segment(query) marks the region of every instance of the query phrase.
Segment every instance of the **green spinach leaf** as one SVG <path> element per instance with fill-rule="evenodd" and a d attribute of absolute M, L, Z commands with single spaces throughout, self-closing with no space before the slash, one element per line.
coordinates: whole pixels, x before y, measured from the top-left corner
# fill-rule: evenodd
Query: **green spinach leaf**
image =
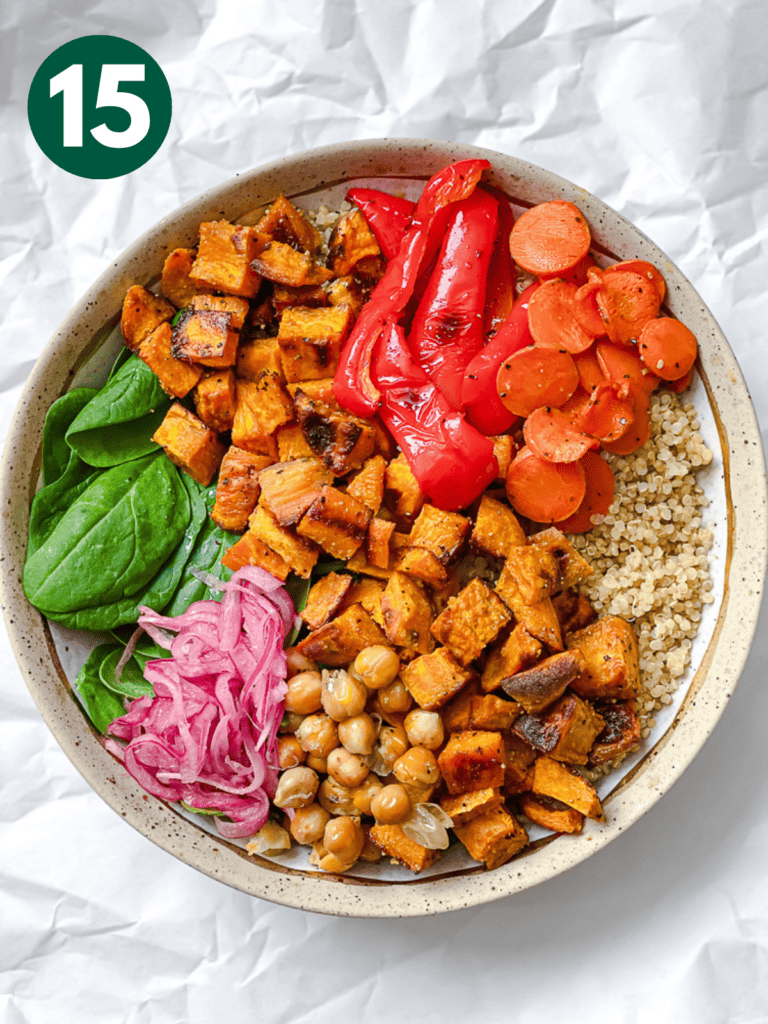
<path fill-rule="evenodd" d="M 70 451 L 68 464 L 63 474 L 35 494 L 31 507 L 27 556 L 27 560 L 45 543 L 69 508 L 96 477 L 101 472 L 85 464 L 75 453 Z"/>
<path fill-rule="evenodd" d="M 62 476 L 69 465 L 71 450 L 65 439 L 65 435 L 69 427 L 88 402 L 98 393 L 96 389 L 88 388 L 79 388 L 66 393 L 53 403 L 46 416 L 42 439 L 42 479 L 43 487 L 50 485 Z"/>
<path fill-rule="evenodd" d="M 106 653 L 99 666 L 99 678 L 103 685 L 116 694 L 133 699 L 143 696 L 153 696 L 154 692 L 151 684 L 144 678 L 143 671 L 146 661 L 142 663 L 133 655 L 124 666 L 121 674 L 120 683 L 116 679 L 116 670 L 118 663 L 124 652 L 124 648 L 111 645 L 104 646 L 112 646 L 112 650 Z"/>
<path fill-rule="evenodd" d="M 75 682 L 75 687 L 80 695 L 88 715 L 95 728 L 102 733 L 106 733 L 112 721 L 124 714 L 123 701 L 118 695 L 104 685 L 99 676 L 102 661 L 114 651 L 114 644 L 102 644 L 92 651 Z"/>
<path fill-rule="evenodd" d="M 284 585 L 294 605 L 294 608 L 297 614 L 304 610 L 306 606 L 308 596 L 312 581 L 310 578 L 304 579 L 291 572 Z M 286 637 L 283 646 L 286 648 L 294 645 L 301 630 L 301 626 L 296 627 L 294 626 Z"/>
<path fill-rule="evenodd" d="M 232 575 L 231 571 L 221 564 L 222 556 L 230 545 L 231 536 L 220 528 L 212 519 L 208 518 L 201 531 L 180 583 L 165 613 L 170 616 L 182 614 L 193 602 L 206 599 L 220 600 L 222 594 L 210 588 L 191 572 L 193 568 L 210 574 L 220 580 L 228 580 Z"/>

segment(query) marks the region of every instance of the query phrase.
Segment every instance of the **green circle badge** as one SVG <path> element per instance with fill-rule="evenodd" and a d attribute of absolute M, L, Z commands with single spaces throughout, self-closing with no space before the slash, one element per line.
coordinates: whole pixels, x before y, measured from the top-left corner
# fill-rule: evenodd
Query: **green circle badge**
<path fill-rule="evenodd" d="M 28 118 L 35 140 L 46 155 L 61 168 L 80 177 L 102 179 L 122 176 L 142 166 L 158 151 L 169 129 L 172 110 L 172 98 L 166 77 L 157 62 L 142 48 L 124 39 L 108 35 L 89 35 L 65 43 L 47 57 L 34 76 L 28 95 Z"/>

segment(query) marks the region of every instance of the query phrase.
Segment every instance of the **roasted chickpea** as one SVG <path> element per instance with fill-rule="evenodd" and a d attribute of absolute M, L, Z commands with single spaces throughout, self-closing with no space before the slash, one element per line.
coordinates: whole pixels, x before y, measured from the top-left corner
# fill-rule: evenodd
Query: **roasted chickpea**
<path fill-rule="evenodd" d="M 391 771 L 396 760 L 405 753 L 409 746 L 405 730 L 396 726 L 385 725 L 380 729 L 379 739 L 376 749 L 387 771 Z"/>
<path fill-rule="evenodd" d="M 396 760 L 393 766 L 393 772 L 398 780 L 404 784 L 423 786 L 435 784 L 440 779 L 440 770 L 434 754 L 425 747 L 412 747 Z"/>
<path fill-rule="evenodd" d="M 333 818 L 326 825 L 322 841 L 327 853 L 335 856 L 345 866 L 342 870 L 352 866 L 359 857 L 364 845 L 364 835 L 359 819 L 351 817 Z"/>
<path fill-rule="evenodd" d="M 285 650 L 287 665 L 287 676 L 291 677 L 299 673 L 310 671 L 317 671 L 318 666 L 316 662 L 306 656 L 294 646 Z"/>
<path fill-rule="evenodd" d="M 378 699 L 382 712 L 389 713 L 402 713 L 408 711 L 411 707 L 413 703 L 413 698 L 401 680 L 397 679 L 392 682 L 378 691 Z"/>
<path fill-rule="evenodd" d="M 306 716 L 293 712 L 285 712 L 278 731 L 283 734 L 295 734 Z"/>
<path fill-rule="evenodd" d="M 299 766 L 306 761 L 307 755 L 303 749 L 298 739 L 293 735 L 286 735 L 277 736 L 277 745 L 279 764 L 280 769 L 286 769 Z"/>
<path fill-rule="evenodd" d="M 330 752 L 338 746 L 338 732 L 336 723 L 329 717 L 321 712 L 305 717 L 296 731 L 296 735 L 304 750 L 319 757 L 326 758 Z"/>
<path fill-rule="evenodd" d="M 367 815 L 371 815 L 371 804 L 373 797 L 383 786 L 381 779 L 373 772 L 369 772 L 365 780 L 353 790 L 352 795 L 353 804 L 357 813 Z"/>
<path fill-rule="evenodd" d="M 356 716 L 341 721 L 338 726 L 338 734 L 340 742 L 350 753 L 365 755 L 372 753 L 377 737 L 377 727 L 370 715 L 365 712 Z"/>
<path fill-rule="evenodd" d="M 371 812 L 379 824 L 398 824 L 406 820 L 411 814 L 411 803 L 406 789 L 401 785 L 396 783 L 385 786 L 375 794 L 371 803 Z"/>
<path fill-rule="evenodd" d="M 297 809 L 290 824 L 290 832 L 295 841 L 303 845 L 311 845 L 321 840 L 327 823 L 330 819 L 330 814 L 319 804 L 314 802 L 304 807 Z"/>
<path fill-rule="evenodd" d="M 333 671 L 323 670 L 322 677 L 322 706 L 328 716 L 337 722 L 360 715 L 364 711 L 368 696 L 368 692 L 365 685 L 352 677 L 343 669 Z"/>
<path fill-rule="evenodd" d="M 368 775 L 369 769 L 357 755 L 351 753 L 343 747 L 338 747 L 329 754 L 327 760 L 327 768 L 329 775 L 341 784 L 350 788 L 354 788 L 360 785 Z"/>
<path fill-rule="evenodd" d="M 307 715 L 321 710 L 322 704 L 321 700 L 322 682 L 320 672 L 308 671 L 299 673 L 288 679 L 285 700 L 285 709 L 289 712 L 296 712 L 303 715 Z"/>
<path fill-rule="evenodd" d="M 353 664 L 354 670 L 358 678 L 362 680 L 369 689 L 379 689 L 391 683 L 398 675 L 400 668 L 399 658 L 395 651 L 383 645 L 373 645 L 366 648 L 357 655 Z"/>
<path fill-rule="evenodd" d="M 301 766 L 286 770 L 280 777 L 273 802 L 277 806 L 283 808 L 299 808 L 304 807 L 312 803 L 317 792 L 319 783 L 318 774 L 308 767 Z"/>
<path fill-rule="evenodd" d="M 409 742 L 414 746 L 421 746 L 433 751 L 440 747 L 444 739 L 444 727 L 441 717 L 437 712 L 429 711 L 419 708 L 415 708 L 407 714 L 404 725 Z"/>
<path fill-rule="evenodd" d="M 353 790 L 339 783 L 330 776 L 321 782 L 317 795 L 318 801 L 324 809 L 334 816 L 353 815 L 357 814 L 353 799 L 354 795 Z"/>
<path fill-rule="evenodd" d="M 306 765 L 319 773 L 327 774 L 327 758 L 312 754 L 307 754 L 306 761 Z"/>

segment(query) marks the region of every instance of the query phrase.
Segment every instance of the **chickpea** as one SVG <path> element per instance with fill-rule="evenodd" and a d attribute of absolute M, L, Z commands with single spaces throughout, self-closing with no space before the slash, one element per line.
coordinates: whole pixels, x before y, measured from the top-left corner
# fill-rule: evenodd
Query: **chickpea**
<path fill-rule="evenodd" d="M 327 758 L 322 757 L 312 754 L 307 754 L 306 765 L 321 774 L 327 774 Z"/>
<path fill-rule="evenodd" d="M 323 844 L 328 854 L 335 855 L 344 866 L 343 870 L 353 865 L 359 857 L 364 845 L 364 835 L 359 819 L 351 817 L 333 818 L 326 825 L 323 837 Z"/>
<path fill-rule="evenodd" d="M 369 689 L 379 689 L 391 683 L 397 677 L 400 667 L 399 658 L 395 651 L 383 645 L 373 645 L 366 648 L 357 655 L 353 664 L 354 670 L 358 678 L 362 680 Z"/>
<path fill-rule="evenodd" d="M 278 731 L 283 734 L 295 734 L 306 716 L 293 712 L 285 712 Z"/>
<path fill-rule="evenodd" d="M 397 779 L 404 784 L 420 786 L 427 786 L 435 784 L 440 779 L 440 770 L 434 754 L 429 750 L 423 747 L 416 746 L 411 748 L 394 762 L 393 771 Z"/>
<path fill-rule="evenodd" d="M 327 759 L 327 773 L 339 783 L 352 789 L 362 784 L 369 772 L 368 768 L 358 756 L 349 752 L 343 747 L 338 747 L 330 753 Z"/>
<path fill-rule="evenodd" d="M 409 746 L 405 730 L 400 727 L 387 725 L 381 728 L 377 750 L 387 770 L 391 771 L 396 760 L 405 753 Z"/>
<path fill-rule="evenodd" d="M 357 813 L 367 815 L 371 815 L 371 803 L 374 795 L 383 787 L 383 783 L 374 772 L 370 772 L 365 780 L 353 790 L 352 797 L 353 805 Z"/>
<path fill-rule="evenodd" d="M 280 769 L 286 769 L 298 766 L 304 763 L 307 757 L 306 753 L 303 749 L 298 739 L 293 735 L 279 735 L 277 738 L 277 745 L 279 765 Z"/>
<path fill-rule="evenodd" d="M 338 734 L 341 744 L 351 753 L 356 754 L 367 755 L 372 752 L 377 738 L 377 727 L 370 715 L 363 713 L 344 720 L 338 724 Z"/>
<path fill-rule="evenodd" d="M 364 711 L 368 696 L 366 685 L 351 677 L 344 669 L 331 671 L 324 670 L 322 674 L 322 706 L 328 716 L 337 722 L 360 715 Z"/>
<path fill-rule="evenodd" d="M 286 770 L 280 777 L 273 801 L 276 806 L 283 808 L 299 808 L 304 807 L 312 803 L 318 790 L 319 780 L 317 773 L 308 767 L 301 766 Z"/>
<path fill-rule="evenodd" d="M 290 824 L 290 832 L 295 841 L 303 845 L 312 845 L 322 839 L 325 827 L 331 816 L 320 804 L 314 802 L 304 807 L 297 809 Z"/>
<path fill-rule="evenodd" d="M 371 803 L 371 812 L 379 824 L 398 824 L 406 820 L 411 814 L 411 803 L 407 791 L 402 785 L 396 783 L 385 786 L 375 794 Z"/>
<path fill-rule="evenodd" d="M 358 813 L 355 808 L 353 800 L 353 790 L 339 783 L 329 775 L 320 785 L 317 795 L 318 802 L 330 814 L 335 816 L 354 815 Z"/>
<path fill-rule="evenodd" d="M 300 742 L 303 749 L 309 753 L 326 759 L 330 752 L 338 746 L 338 730 L 335 722 L 325 714 L 317 713 L 305 718 L 297 730 L 296 735 Z"/>
<path fill-rule="evenodd" d="M 440 747 L 444 739 L 444 727 L 440 715 L 436 712 L 427 711 L 420 708 L 414 708 L 406 717 L 404 725 L 409 742 L 414 746 L 424 747 L 433 751 Z"/>
<path fill-rule="evenodd" d="M 294 646 L 285 650 L 287 665 L 287 674 L 289 678 L 299 673 L 310 671 L 317 671 L 318 667 L 316 662 L 306 656 Z"/>
<path fill-rule="evenodd" d="M 397 679 L 392 682 L 378 691 L 378 698 L 379 704 L 383 713 L 402 713 L 408 711 L 411 707 L 413 703 L 413 698 L 401 680 Z"/>
<path fill-rule="evenodd" d="M 322 706 L 321 697 L 322 684 L 320 672 L 309 671 L 296 674 L 287 681 L 287 692 L 285 698 L 285 709 L 289 712 L 296 712 L 303 715 L 311 714 L 320 710 Z"/>

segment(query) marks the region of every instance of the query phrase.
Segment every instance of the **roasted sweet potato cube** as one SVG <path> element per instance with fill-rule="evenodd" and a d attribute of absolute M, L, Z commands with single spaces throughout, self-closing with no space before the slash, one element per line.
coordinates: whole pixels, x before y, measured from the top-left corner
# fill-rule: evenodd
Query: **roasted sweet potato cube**
<path fill-rule="evenodd" d="M 597 613 L 586 597 L 574 588 L 567 588 L 552 598 L 552 603 L 558 618 L 563 636 L 583 628 L 595 621 Z"/>
<path fill-rule="evenodd" d="M 319 285 L 312 285 L 296 288 L 285 285 L 275 284 L 272 295 L 272 303 L 276 316 L 280 318 L 285 310 L 292 307 L 320 307 L 328 305 L 328 297 L 323 287 Z"/>
<path fill-rule="evenodd" d="M 234 372 L 231 368 L 205 373 L 196 386 L 193 393 L 197 416 L 211 429 L 220 433 L 232 429 L 236 405 L 236 385 Z"/>
<path fill-rule="evenodd" d="M 374 517 L 369 523 L 366 541 L 366 558 L 369 563 L 380 568 L 388 568 L 390 561 L 390 554 L 389 541 L 395 526 L 393 522 Z"/>
<path fill-rule="evenodd" d="M 216 498 L 211 516 L 222 529 L 234 532 L 243 532 L 247 527 L 249 518 L 256 506 L 260 491 L 259 474 L 270 462 L 269 457 L 248 452 L 233 445 L 227 451 L 221 464 L 216 492 Z"/>
<path fill-rule="evenodd" d="M 505 765 L 503 789 L 505 795 L 512 796 L 530 790 L 532 784 L 533 774 L 532 766 L 536 758 L 536 752 L 526 740 L 512 732 L 506 734 L 504 738 L 505 752 Z"/>
<path fill-rule="evenodd" d="M 397 517 L 412 522 L 421 510 L 425 500 L 425 496 L 421 491 L 416 480 L 411 471 L 405 456 L 402 452 L 387 465 L 385 477 L 385 489 L 392 501 L 392 510 Z"/>
<path fill-rule="evenodd" d="M 227 550 L 222 558 L 222 564 L 234 572 L 246 565 L 256 565 L 282 581 L 286 579 L 291 570 L 291 566 L 266 544 L 249 531 L 235 544 Z"/>
<path fill-rule="evenodd" d="M 534 766 L 533 793 L 556 799 L 589 818 L 597 820 L 604 820 L 603 812 L 597 792 L 591 783 L 571 767 L 547 756 L 537 758 Z"/>
<path fill-rule="evenodd" d="M 297 388 L 294 394 L 295 416 L 302 429 L 305 438 L 314 452 L 336 476 L 343 476 L 354 469 L 360 468 L 374 453 L 375 434 L 371 421 L 356 417 L 338 408 L 312 398 L 301 388 Z"/>
<path fill-rule="evenodd" d="M 489 692 L 498 688 L 505 679 L 527 669 L 539 659 L 542 651 L 542 645 L 537 639 L 529 634 L 523 625 L 516 625 L 504 642 L 490 652 L 483 670 L 481 684 L 484 691 Z"/>
<path fill-rule="evenodd" d="M 270 205 L 267 211 L 256 224 L 257 231 L 275 241 L 289 244 L 295 249 L 313 254 L 319 249 L 322 242 L 322 235 L 301 211 L 281 194 Z"/>
<path fill-rule="evenodd" d="M 521 595 L 512 573 L 506 562 L 495 588 L 496 592 L 512 612 L 518 625 L 523 625 L 529 634 L 555 651 L 563 651 L 563 644 L 559 622 L 551 600 L 547 598 L 533 605 L 526 604 Z"/>
<path fill-rule="evenodd" d="M 203 486 L 208 485 L 222 462 L 226 449 L 219 441 L 216 433 L 208 428 L 192 413 L 178 403 L 174 403 L 153 436 L 153 440 L 164 448 L 166 455 L 186 473 Z"/>
<path fill-rule="evenodd" d="M 534 666 L 505 679 L 501 682 L 501 688 L 524 708 L 526 712 L 538 712 L 551 704 L 561 696 L 567 687 L 580 673 L 585 662 L 579 651 L 565 651 L 548 657 Z"/>
<path fill-rule="evenodd" d="M 369 835 L 372 841 L 388 856 L 398 863 L 404 865 L 417 874 L 430 866 L 438 858 L 439 850 L 431 850 L 424 847 L 407 837 L 399 825 L 391 825 L 377 824 L 371 827 Z"/>
<path fill-rule="evenodd" d="M 493 869 L 503 864 L 528 844 L 528 835 L 523 827 L 502 805 L 471 820 L 467 824 L 455 827 L 455 833 L 474 860 L 485 862 L 488 869 Z"/>
<path fill-rule="evenodd" d="M 121 319 L 121 332 L 126 346 L 137 353 L 141 344 L 157 327 L 171 319 L 175 314 L 175 308 L 167 301 L 139 285 L 133 285 L 127 292 L 123 303 Z"/>
<path fill-rule="evenodd" d="M 311 541 L 297 535 L 290 529 L 279 524 L 276 519 L 265 505 L 258 504 L 248 523 L 250 532 L 280 555 L 297 575 L 308 579 L 317 561 L 319 553 L 317 546 Z"/>
<path fill-rule="evenodd" d="M 497 696 L 489 694 L 473 696 L 470 705 L 470 728 L 478 730 L 507 731 L 521 712 L 522 708 L 517 702 L 503 699 Z"/>
<path fill-rule="evenodd" d="M 545 549 L 527 544 L 523 546 L 515 546 L 510 548 L 503 570 L 511 575 L 517 585 L 520 597 L 525 604 L 534 605 L 551 596 L 559 589 L 559 569 L 558 562 L 554 555 Z"/>
<path fill-rule="evenodd" d="M 446 648 L 438 648 L 432 652 L 416 658 L 401 669 L 401 680 L 420 707 L 432 711 L 439 709 L 454 697 L 471 678 L 471 673 L 458 664 Z"/>
<path fill-rule="evenodd" d="M 265 239 L 252 227 L 232 224 L 225 220 L 200 223 L 200 237 L 197 255 L 190 274 L 191 280 L 201 289 L 223 292 L 248 298 L 255 297 L 261 284 L 261 277 L 251 266 L 258 252 L 265 243 Z"/>
<path fill-rule="evenodd" d="M 498 468 L 498 472 L 497 479 L 505 482 L 509 466 L 516 452 L 514 441 L 509 434 L 491 437 L 493 444 L 493 453 L 497 460 Z"/>
<path fill-rule="evenodd" d="M 332 233 L 329 244 L 329 263 L 335 276 L 347 275 L 360 260 L 366 257 L 379 255 L 380 248 L 365 219 L 359 209 L 355 208 L 342 216 L 338 221 Z"/>
<path fill-rule="evenodd" d="M 605 726 L 604 719 L 587 703 L 574 694 L 566 693 L 545 712 L 532 713 L 521 716 L 514 724 L 513 731 L 529 742 L 534 748 L 557 760 L 575 764 L 586 764 L 595 739 Z"/>
<path fill-rule="evenodd" d="M 431 604 L 421 584 L 404 573 L 392 572 L 381 600 L 381 607 L 388 639 L 397 646 L 413 648 L 421 654 L 429 654 L 435 645 L 429 630 L 433 612 Z"/>
<path fill-rule="evenodd" d="M 222 310 L 205 309 L 184 311 L 172 331 L 172 340 L 171 353 L 176 358 L 214 367 L 234 366 L 239 334 L 232 326 L 233 314 Z"/>
<path fill-rule="evenodd" d="M 323 576 L 310 588 L 305 608 L 300 614 L 311 630 L 317 630 L 332 618 L 339 609 L 354 580 L 350 574 L 341 574 L 330 572 Z"/>
<path fill-rule="evenodd" d="M 519 800 L 520 812 L 534 824 L 554 832 L 569 834 L 580 834 L 583 828 L 584 815 L 578 811 L 543 796 L 535 796 L 531 793 L 520 794 Z"/>
<path fill-rule="evenodd" d="M 449 793 L 454 795 L 477 789 L 501 787 L 504 781 L 505 754 L 501 732 L 468 730 L 460 733 L 452 734 L 443 750 L 438 757 L 438 763 Z"/>
<path fill-rule="evenodd" d="M 591 699 L 630 699 L 637 696 L 639 689 L 639 660 L 636 634 L 630 624 L 617 616 L 605 616 L 583 629 L 570 634 L 566 640 L 568 648 L 580 650 L 586 662 L 584 670 L 571 687 L 582 696 Z"/>
<path fill-rule="evenodd" d="M 440 709 L 440 714 L 446 735 L 471 730 L 471 711 L 472 701 L 479 691 L 478 678 L 462 668 L 455 661 L 451 659 L 460 671 L 466 672 L 467 681 L 458 692 L 453 695 Z M 434 654 L 447 651 L 447 648 L 438 648 Z"/>
<path fill-rule="evenodd" d="M 273 459 L 277 457 L 277 443 L 273 435 L 278 428 L 292 420 L 292 403 L 276 374 L 262 372 L 256 381 L 237 380 L 237 402 L 232 431 L 232 441 L 239 447 L 258 453 L 271 455 Z"/>
<path fill-rule="evenodd" d="M 383 568 L 372 564 L 368 562 L 366 557 L 365 548 L 361 546 L 348 561 L 347 566 L 349 570 L 355 573 L 373 577 L 379 580 L 387 580 L 391 577 L 393 570 L 391 567 Z"/>
<path fill-rule="evenodd" d="M 448 794 L 444 795 L 440 801 L 440 806 L 452 820 L 454 827 L 464 825 L 473 819 L 502 805 L 503 799 L 499 789 L 485 788 L 453 796 Z"/>
<path fill-rule="evenodd" d="M 559 565 L 560 589 L 575 586 L 591 577 L 595 573 L 592 568 L 560 530 L 554 526 L 529 536 L 529 543 L 533 546 L 547 551 L 556 557 Z"/>
<path fill-rule="evenodd" d="M 356 319 L 359 315 L 365 300 L 363 292 L 358 282 L 350 275 L 343 275 L 330 282 L 327 288 L 327 298 L 330 305 L 348 305 Z"/>
<path fill-rule="evenodd" d="M 332 272 L 315 261 L 313 257 L 307 253 L 297 251 L 288 244 L 275 241 L 268 241 L 251 263 L 252 269 L 266 279 L 276 283 L 294 287 L 302 287 L 321 284 L 333 277 Z"/>
<path fill-rule="evenodd" d="M 166 393 L 177 398 L 185 397 L 199 381 L 203 372 L 203 366 L 193 365 L 175 358 L 171 354 L 172 330 L 169 322 L 163 322 L 142 341 L 138 350 L 139 357 L 152 369 Z"/>
<path fill-rule="evenodd" d="M 320 404 L 340 413 L 341 408 L 336 400 L 333 389 L 334 377 L 328 377 L 319 379 L 294 382 L 288 382 L 287 389 L 295 402 L 297 392 L 302 391 L 303 400 Z"/>
<path fill-rule="evenodd" d="M 367 646 L 386 643 L 386 638 L 383 632 L 361 605 L 355 604 L 313 632 L 297 645 L 297 649 L 305 656 L 329 666 L 346 666 Z"/>
<path fill-rule="evenodd" d="M 383 629 L 384 624 L 380 604 L 385 585 L 381 580 L 364 577 L 353 582 L 347 592 L 340 606 L 340 611 L 344 611 L 353 604 L 358 603 L 367 611 L 378 625 Z"/>
<path fill-rule="evenodd" d="M 589 755 L 589 764 L 601 764 L 614 758 L 620 754 L 631 750 L 639 744 L 641 737 L 641 726 L 635 710 L 634 702 L 630 700 L 612 703 L 602 702 L 595 705 L 595 709 L 605 721 L 605 727 L 597 737 Z"/>
<path fill-rule="evenodd" d="M 193 297 L 190 304 L 193 311 L 203 311 L 229 313 L 231 317 L 231 328 L 236 331 L 241 331 L 250 308 L 249 300 L 231 295 L 217 296 L 201 292 Z"/>
<path fill-rule="evenodd" d="M 371 517 L 371 510 L 356 499 L 325 483 L 320 489 L 319 495 L 311 505 L 297 527 L 298 533 L 315 541 L 325 550 L 337 558 L 349 559 L 364 542 Z"/>
<path fill-rule="evenodd" d="M 256 381 L 264 371 L 274 373 L 284 380 L 280 349 L 276 338 L 266 337 L 253 337 L 246 340 L 242 338 L 237 348 L 235 365 L 237 376 L 246 380 Z"/>
<path fill-rule="evenodd" d="M 425 548 L 433 552 L 443 565 L 447 565 L 457 558 L 462 548 L 471 524 L 467 518 L 457 513 L 445 511 L 427 504 L 422 509 L 415 521 L 410 536 L 410 542 L 412 546 Z"/>
<path fill-rule="evenodd" d="M 264 469 L 259 478 L 263 501 L 281 525 L 287 526 L 297 524 L 320 495 L 323 487 L 333 483 L 333 476 L 315 457 L 308 457 L 285 462 L 278 462 Z"/>
<path fill-rule="evenodd" d="M 164 296 L 178 309 L 189 306 L 198 289 L 190 276 L 193 264 L 196 257 L 196 250 L 189 248 L 177 248 L 170 253 L 164 263 L 161 279 L 161 289 Z"/>
<path fill-rule="evenodd" d="M 353 319 L 350 309 L 345 306 L 321 308 L 299 307 L 286 308 L 281 318 L 278 336 L 284 373 L 287 381 L 292 382 L 326 378 L 335 374 L 341 349 L 351 328 Z"/>
<path fill-rule="evenodd" d="M 379 510 L 382 504 L 384 489 L 384 479 L 386 468 L 386 463 L 383 457 L 378 454 L 369 458 L 347 486 L 347 493 L 361 501 L 370 508 L 375 515 Z"/>
<path fill-rule="evenodd" d="M 314 452 L 308 444 L 299 425 L 295 423 L 290 423 L 278 428 L 275 434 L 277 442 L 279 461 L 283 462 L 295 459 L 308 457 L 315 458 Z"/>
<path fill-rule="evenodd" d="M 407 546 L 399 549 L 394 567 L 398 571 L 406 573 L 425 583 L 431 587 L 440 587 L 447 581 L 448 575 L 447 571 L 434 553 L 425 548 Z"/>
<path fill-rule="evenodd" d="M 471 538 L 472 546 L 479 551 L 486 553 L 498 558 L 506 558 L 511 548 L 527 544 L 526 536 L 513 511 L 503 503 L 484 495 L 481 500 Z"/>
<path fill-rule="evenodd" d="M 486 645 L 491 643 L 510 619 L 510 615 L 503 603 L 490 586 L 476 577 L 454 598 L 449 599 L 446 607 L 431 625 L 431 632 L 438 641 L 446 646 L 461 664 L 467 665 L 481 654 Z"/>

